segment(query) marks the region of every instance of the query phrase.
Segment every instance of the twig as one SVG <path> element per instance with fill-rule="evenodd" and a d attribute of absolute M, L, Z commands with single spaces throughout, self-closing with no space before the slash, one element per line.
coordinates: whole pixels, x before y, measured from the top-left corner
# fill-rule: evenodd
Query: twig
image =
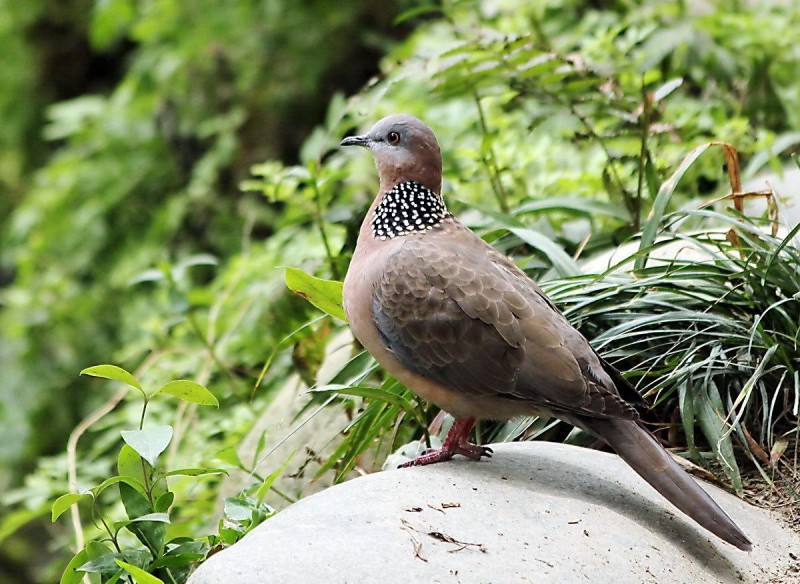
<path fill-rule="evenodd" d="M 69 491 L 77 494 L 77 461 L 76 452 L 78 440 L 92 425 L 114 409 L 127 393 L 128 389 L 122 389 L 100 407 L 91 413 L 74 428 L 69 437 L 67 444 L 68 477 Z M 77 504 L 73 504 L 70 509 L 72 522 L 76 537 L 76 553 L 83 549 L 85 542 Z"/>
<path fill-rule="evenodd" d="M 486 142 L 488 155 L 484 162 L 490 175 L 490 182 L 502 212 L 506 214 L 510 213 L 507 194 L 501 181 L 499 167 L 492 143 L 491 138 Z M 488 126 L 478 92 L 473 92 L 473 97 L 476 104 L 482 134 L 487 137 L 489 133 Z"/>

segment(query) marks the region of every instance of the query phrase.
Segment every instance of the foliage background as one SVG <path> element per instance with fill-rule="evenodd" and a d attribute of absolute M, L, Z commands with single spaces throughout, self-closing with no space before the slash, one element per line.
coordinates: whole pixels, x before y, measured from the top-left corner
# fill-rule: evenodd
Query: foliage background
<path fill-rule="evenodd" d="M 153 387 L 179 377 L 207 384 L 221 402 L 219 411 L 154 402 L 148 416 L 178 429 L 168 452 L 171 467 L 249 466 L 230 455 L 295 370 L 312 386 L 327 346 L 342 326 L 287 291 L 281 266 L 299 267 L 324 278 L 341 279 L 377 179 L 369 157 L 337 152 L 340 137 L 395 111 L 408 111 L 430 122 L 444 147 L 446 193 L 452 210 L 544 283 L 569 314 L 658 403 L 651 422 L 670 425 L 669 441 L 697 460 L 721 464 L 719 475 L 741 491 L 741 469 L 759 468 L 764 481 L 792 473 L 777 462 L 797 441 L 798 332 L 797 244 L 751 228 L 722 201 L 697 214 L 699 205 L 730 191 L 724 156 L 712 149 L 688 167 L 678 187 L 659 198 L 659 187 L 693 148 L 711 141 L 727 141 L 739 149 L 744 177 L 785 166 L 800 140 L 800 47 L 794 42 L 800 11 L 793 3 L 596 2 L 577 0 L 419 3 L 255 1 L 0 0 L 0 52 L 11 65 L 0 68 L 0 450 L 2 497 L 0 582 L 55 582 L 75 549 L 70 522 L 49 523 L 51 501 L 69 489 L 66 443 L 77 424 L 99 408 L 108 407 L 77 443 L 77 489 L 88 488 L 113 474 L 122 429 L 135 427 L 140 411 L 135 399 L 77 375 L 85 367 L 106 361 L 124 365 Z M 334 376 L 334 382 L 371 388 L 372 399 L 330 397 L 333 406 L 352 413 L 353 424 L 339 450 L 321 467 L 342 479 L 355 464 L 376 469 L 387 450 L 420 436 L 436 411 L 423 410 L 361 357 Z M 714 270 L 684 272 L 659 264 L 631 279 L 629 265 L 597 278 L 576 259 L 595 258 L 649 228 L 664 228 L 663 218 L 714 256 Z M 178 496 L 170 533 L 200 538 L 217 532 L 219 477 L 170 485 Z M 694 295 L 696 288 L 739 278 L 746 293 L 720 305 L 702 343 L 691 344 L 666 325 L 660 347 L 640 317 L 677 313 L 677 327 L 695 326 L 713 296 Z M 487 425 L 480 430 L 486 440 L 518 437 L 581 440 L 566 428 L 530 419 L 521 425 Z M 384 446 L 373 467 L 359 456 L 381 440 Z M 88 538 L 96 534 L 89 508 L 81 508 Z M 723 236 L 732 224 L 742 236 L 736 244 Z M 113 514 L 121 505 L 110 496 L 101 502 Z M 612 302 L 592 304 L 587 288 Z M 318 392 L 307 399 L 320 404 L 330 393 Z M 731 436 L 719 419 L 737 422 Z"/>

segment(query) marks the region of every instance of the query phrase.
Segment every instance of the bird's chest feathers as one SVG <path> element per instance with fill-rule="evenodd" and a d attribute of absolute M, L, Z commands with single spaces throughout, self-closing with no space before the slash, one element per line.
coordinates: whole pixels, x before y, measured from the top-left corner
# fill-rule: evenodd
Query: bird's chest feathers
<path fill-rule="evenodd" d="M 405 181 L 397 184 L 390 190 L 384 194 L 379 203 L 375 208 L 370 225 L 372 236 L 383 241 L 415 233 L 424 232 L 433 228 L 443 222 L 450 215 L 440 194 L 436 193 L 414 181 Z"/>
<path fill-rule="evenodd" d="M 374 343 L 373 337 L 377 336 L 373 325 L 372 306 L 372 299 L 375 283 L 380 278 L 380 274 L 384 267 L 386 259 L 403 242 L 398 239 L 380 241 L 369 234 L 363 233 L 360 238 L 344 281 L 343 292 L 343 306 L 351 328 L 355 336 L 368 350 Z"/>

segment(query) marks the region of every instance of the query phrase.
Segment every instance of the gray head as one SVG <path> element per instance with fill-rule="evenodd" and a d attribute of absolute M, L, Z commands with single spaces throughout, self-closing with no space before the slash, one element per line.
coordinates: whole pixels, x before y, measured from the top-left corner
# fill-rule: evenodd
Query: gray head
<path fill-rule="evenodd" d="M 442 160 L 439 146 L 433 131 L 420 120 L 412 116 L 403 114 L 395 114 L 384 118 L 375 124 L 367 134 L 345 138 L 341 143 L 342 146 L 356 145 L 368 148 L 373 154 L 380 177 L 382 191 L 390 190 L 397 183 L 410 180 L 416 181 L 438 194 L 441 189 Z"/>

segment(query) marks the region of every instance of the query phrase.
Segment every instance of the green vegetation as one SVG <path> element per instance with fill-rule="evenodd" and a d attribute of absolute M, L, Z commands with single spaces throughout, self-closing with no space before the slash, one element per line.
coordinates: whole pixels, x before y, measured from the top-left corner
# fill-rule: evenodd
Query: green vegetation
<path fill-rule="evenodd" d="M 741 194 L 741 179 L 788 165 L 800 139 L 800 51 L 794 41 L 800 9 L 788 4 L 709 3 L 706 11 L 681 1 L 596 3 L 579 1 L 398 3 L 388 8 L 370 2 L 330 3 L 53 1 L 0 2 L 0 49 L 12 64 L 0 72 L 0 267 L 0 485 L 0 582 L 114 582 L 183 582 L 192 565 L 235 540 L 306 491 L 313 478 L 324 484 L 379 469 L 387 454 L 415 439 L 437 440 L 427 429 L 437 413 L 379 370 L 368 356 L 344 342 L 340 290 L 360 222 L 378 183 L 368 155 L 338 150 L 340 138 L 392 112 L 411 112 L 432 125 L 444 147 L 445 195 L 453 212 L 537 279 L 579 328 L 655 405 L 645 417 L 663 440 L 741 493 L 756 483 L 775 486 L 777 494 L 797 506 L 800 381 L 800 251 L 798 227 L 774 231 L 775 202 L 765 195 Z M 263 417 L 287 389 L 302 394 L 293 429 L 335 410 L 341 423 L 328 431 L 329 448 L 277 456 L 279 443 Z M 551 420 L 529 419 L 479 426 L 482 441 L 546 438 L 586 444 L 587 437 Z M 766 214 L 746 212 L 745 201 L 766 199 Z"/>

